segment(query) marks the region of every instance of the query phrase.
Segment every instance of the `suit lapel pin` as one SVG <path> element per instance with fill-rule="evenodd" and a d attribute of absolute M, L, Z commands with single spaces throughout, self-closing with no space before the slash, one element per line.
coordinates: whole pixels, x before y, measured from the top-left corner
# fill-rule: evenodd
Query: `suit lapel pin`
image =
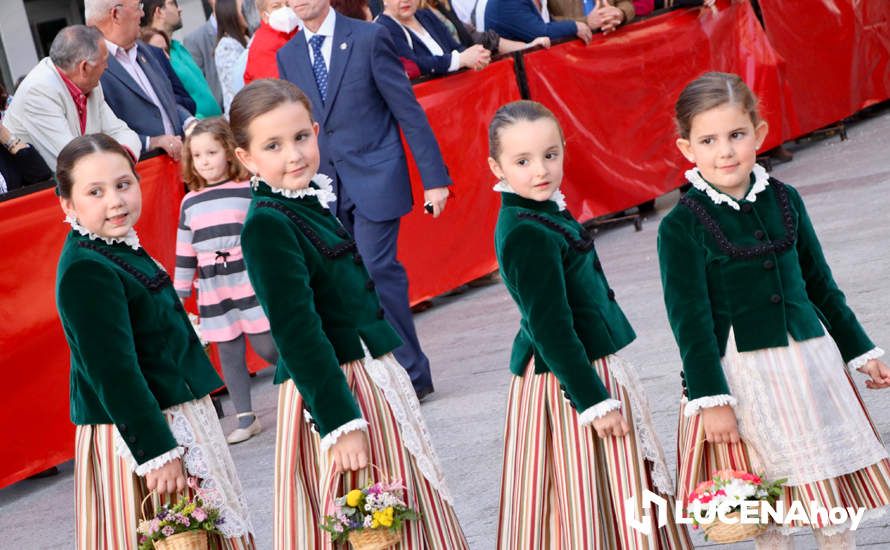
<path fill-rule="evenodd" d="M 348 47 L 346 42 L 342 42 L 340 45 L 340 49 L 342 50 L 346 50 L 347 48 Z"/>

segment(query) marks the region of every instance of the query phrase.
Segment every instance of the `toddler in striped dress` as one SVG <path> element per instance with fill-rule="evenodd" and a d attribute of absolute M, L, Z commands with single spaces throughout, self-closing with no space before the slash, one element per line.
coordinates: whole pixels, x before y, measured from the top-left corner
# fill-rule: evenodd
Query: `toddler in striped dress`
<path fill-rule="evenodd" d="M 222 117 L 200 120 L 184 143 L 183 178 L 190 190 L 182 200 L 177 236 L 176 263 L 174 286 L 180 298 L 190 297 L 196 273 L 198 282 L 198 305 L 203 339 L 217 344 L 223 374 L 239 420 L 238 427 L 226 437 L 232 445 L 246 440 L 261 432 L 261 424 L 252 409 L 249 378 L 245 357 L 245 334 L 259 356 L 273 365 L 279 358 L 271 336 L 269 323 L 256 297 L 247 275 L 241 250 L 240 233 L 251 199 L 250 187 L 244 169 L 234 156 L 234 140 L 228 125 Z"/>

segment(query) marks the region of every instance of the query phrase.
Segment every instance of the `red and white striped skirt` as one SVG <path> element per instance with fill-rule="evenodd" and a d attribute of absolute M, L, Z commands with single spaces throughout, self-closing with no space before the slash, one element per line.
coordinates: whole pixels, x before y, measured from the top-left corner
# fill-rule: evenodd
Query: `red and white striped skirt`
<path fill-rule="evenodd" d="M 76 435 L 75 476 L 76 508 L 76 546 L 78 550 L 136 550 L 138 546 L 138 523 L 143 518 L 142 501 L 149 493 L 144 478 L 135 474 L 124 459 L 116 454 L 114 447 L 116 427 L 111 424 L 77 426 Z M 239 538 L 211 537 L 211 548 L 225 550 L 254 550 L 253 536 L 249 533 Z M 180 495 L 159 497 L 156 493 L 146 503 L 144 512 L 148 518 L 154 517 L 161 504 L 168 503 L 182 495 L 192 498 L 195 492 L 190 488 Z"/>
<path fill-rule="evenodd" d="M 592 426 L 580 426 L 578 413 L 563 396 L 558 379 L 551 373 L 534 374 L 533 359 L 524 376 L 513 377 L 508 398 L 497 548 L 507 550 L 570 549 L 574 550 L 673 549 L 693 548 L 686 529 L 674 522 L 669 477 L 657 475 L 665 467 L 660 446 L 654 439 L 654 431 L 644 395 L 632 367 L 615 356 L 595 360 L 593 367 L 611 395 L 622 402 L 621 410 L 631 430 L 625 437 L 599 438 Z M 660 494 L 670 502 L 667 525 L 658 529 L 656 513 L 643 510 L 643 490 Z M 648 536 L 633 528 L 626 517 L 625 499 L 636 497 L 636 519 L 648 517 L 652 534 Z M 661 487 L 652 481 L 654 477 L 661 477 Z M 650 461 L 653 452 L 657 458 Z"/>
<path fill-rule="evenodd" d="M 780 527 L 785 534 L 802 529 L 826 529 L 826 533 L 844 531 L 848 525 L 828 525 L 825 517 L 811 513 L 818 509 L 836 507 L 865 508 L 865 519 L 883 514 L 890 501 L 890 460 L 858 391 L 833 341 L 829 336 L 798 342 L 789 337 L 789 346 L 739 353 L 731 333 L 722 366 L 732 394 L 737 400 L 735 411 L 742 443 L 713 444 L 707 443 L 700 415 L 684 416 L 685 399 L 681 405 L 678 438 L 677 497 L 684 503 L 699 482 L 710 479 L 714 471 L 724 469 L 742 470 L 763 475 L 769 480 L 788 479 L 782 498 L 786 510 L 796 501 L 803 506 L 807 516 L 818 518 L 812 526 L 795 520 Z"/>
<path fill-rule="evenodd" d="M 449 499 L 437 458 L 432 450 L 416 397 L 406 373 L 390 354 L 378 359 L 351 362 L 341 366 L 368 427 L 371 463 L 383 471 L 390 481 L 399 480 L 405 485 L 404 502 L 420 514 L 420 520 L 404 522 L 400 549 L 467 550 L 467 543 Z M 334 548 L 329 535 L 320 529 L 321 518 L 331 510 L 335 498 L 378 479 L 379 473 L 370 468 L 340 475 L 335 473 L 330 457 L 321 455 L 319 434 L 305 418 L 303 401 L 294 383 L 289 380 L 280 385 L 277 427 L 273 532 L 273 547 L 277 550 L 317 550 Z"/>

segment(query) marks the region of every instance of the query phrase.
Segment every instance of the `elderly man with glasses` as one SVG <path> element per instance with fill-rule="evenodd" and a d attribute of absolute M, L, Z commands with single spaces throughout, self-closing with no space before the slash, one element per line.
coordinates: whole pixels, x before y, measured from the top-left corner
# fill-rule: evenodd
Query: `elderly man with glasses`
<path fill-rule="evenodd" d="M 106 99 L 114 112 L 139 134 L 143 151 L 160 148 L 176 161 L 180 159 L 184 129 L 195 120 L 185 107 L 178 105 L 170 79 L 166 76 L 164 68 L 144 43 L 138 41 L 140 34 L 140 21 L 144 15 L 142 2 L 134 0 L 85 0 L 85 17 L 87 24 L 94 26 L 103 34 L 108 52 L 108 67 L 100 80 Z"/>

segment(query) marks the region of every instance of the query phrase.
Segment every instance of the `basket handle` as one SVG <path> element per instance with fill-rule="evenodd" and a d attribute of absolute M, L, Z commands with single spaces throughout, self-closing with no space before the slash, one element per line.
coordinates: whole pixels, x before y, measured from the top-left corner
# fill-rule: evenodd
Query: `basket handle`
<path fill-rule="evenodd" d="M 153 494 L 157 494 L 155 490 L 152 490 L 145 496 L 140 507 L 140 511 L 142 514 L 142 520 L 149 521 L 145 511 L 145 505 L 147 501 L 151 498 Z"/>

